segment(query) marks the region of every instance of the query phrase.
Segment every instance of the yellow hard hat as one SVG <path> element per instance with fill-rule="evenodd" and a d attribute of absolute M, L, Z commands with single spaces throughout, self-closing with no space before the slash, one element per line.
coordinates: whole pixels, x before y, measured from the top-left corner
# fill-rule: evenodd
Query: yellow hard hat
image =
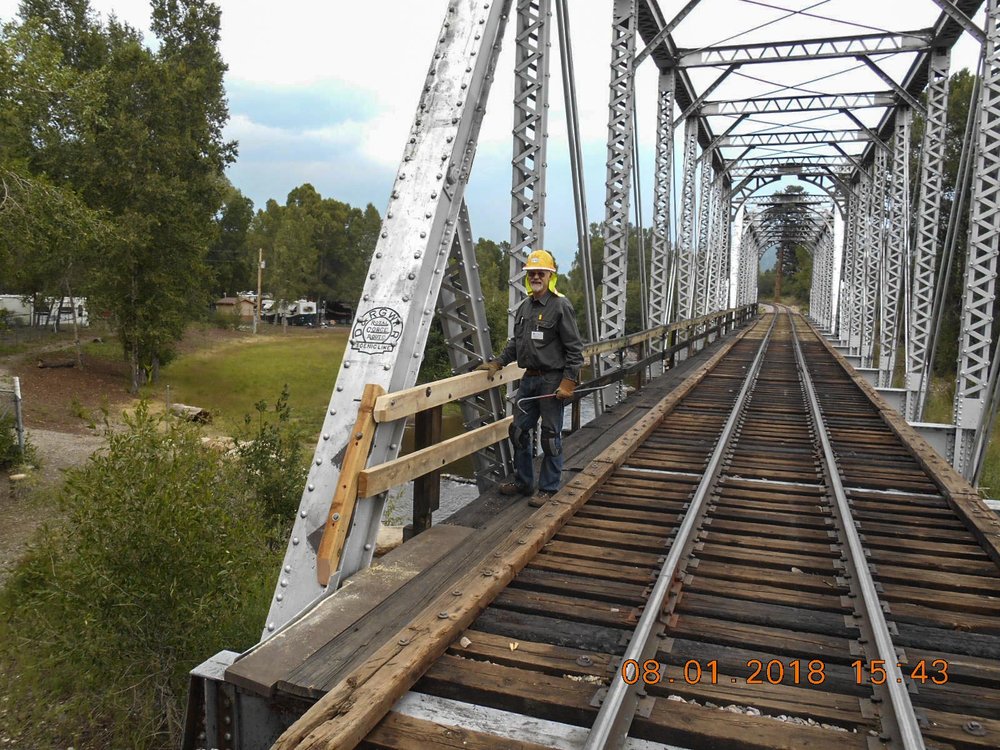
<path fill-rule="evenodd" d="M 557 273 L 554 257 L 545 250 L 540 249 L 531 252 L 526 261 L 525 266 L 525 271 L 534 270 L 540 270 L 549 271 L 554 274 Z"/>

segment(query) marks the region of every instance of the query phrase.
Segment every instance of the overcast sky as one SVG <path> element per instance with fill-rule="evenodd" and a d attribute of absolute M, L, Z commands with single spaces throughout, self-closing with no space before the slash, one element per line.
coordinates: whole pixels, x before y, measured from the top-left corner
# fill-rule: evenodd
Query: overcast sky
<path fill-rule="evenodd" d="M 239 141 L 239 159 L 229 170 L 230 180 L 260 208 L 269 197 L 283 203 L 290 189 L 309 181 L 323 194 L 361 207 L 370 202 L 383 214 L 447 2 L 443 0 L 284 0 L 217 0 L 223 9 L 221 53 L 229 67 L 226 81 L 231 117 L 225 136 Z M 832 18 L 850 18 L 878 29 L 920 28 L 929 25 L 940 11 L 932 0 L 754 0 L 705 0 L 673 34 L 681 46 L 793 38 L 798 29 L 807 37 L 867 33 L 860 27 L 798 16 L 728 42 L 727 37 L 785 14 L 773 8 L 803 9 Z M 590 221 L 600 221 L 603 215 L 611 1 L 573 0 L 570 5 Z M 474 235 L 509 240 L 512 20 L 490 99 L 468 195 Z M 558 56 L 552 60 L 548 194 L 546 242 L 563 265 L 571 261 L 576 244 Z M 656 76 L 651 61 L 640 68 L 637 95 L 644 221 L 649 224 Z M 105 18 L 112 13 L 148 34 L 149 6 L 147 0 L 91 0 L 92 7 Z M 977 52 L 966 34 L 953 56 L 953 69 L 973 65 Z M 0 16 L 7 21 L 16 15 L 17 0 L 0 0 Z M 683 0 L 660 0 L 668 19 L 684 4 Z M 858 91 L 885 87 L 868 82 Z M 755 95 L 743 78 L 744 95 Z"/>

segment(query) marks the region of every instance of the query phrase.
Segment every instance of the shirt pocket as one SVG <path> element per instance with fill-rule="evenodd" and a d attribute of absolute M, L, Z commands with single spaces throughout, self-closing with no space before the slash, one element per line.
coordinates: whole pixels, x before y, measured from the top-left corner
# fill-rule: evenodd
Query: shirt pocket
<path fill-rule="evenodd" d="M 535 330 L 536 334 L 532 337 L 533 342 L 537 348 L 546 347 L 557 338 L 557 331 L 555 321 L 538 321 L 535 326 Z"/>

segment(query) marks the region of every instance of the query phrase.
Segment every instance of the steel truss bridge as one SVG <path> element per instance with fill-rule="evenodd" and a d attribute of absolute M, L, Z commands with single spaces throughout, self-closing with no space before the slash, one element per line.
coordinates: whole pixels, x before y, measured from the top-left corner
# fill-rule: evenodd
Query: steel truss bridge
<path fill-rule="evenodd" d="M 793 484 L 804 481 L 787 442 L 840 430 L 839 418 L 856 419 L 857 438 L 834 449 L 818 436 L 809 472 L 826 477 L 819 493 L 839 507 L 867 500 L 891 502 L 911 490 L 924 506 L 963 504 L 954 523 L 970 528 L 970 538 L 915 534 L 933 549 L 990 566 L 999 565 L 997 524 L 974 496 L 997 408 L 1000 383 L 994 315 L 1000 212 L 1000 0 L 916 0 L 868 7 L 846 0 L 614 0 L 601 6 L 610 21 L 606 162 L 604 216 L 588 217 L 581 132 L 576 91 L 586 84 L 575 75 L 569 0 L 446 0 L 442 23 L 361 297 L 258 647 L 233 664 L 236 654 L 221 654 L 194 672 L 187 746 L 265 747 L 305 711 L 299 700 L 345 689 L 334 679 L 308 685 L 285 674 L 267 685 L 238 667 L 276 654 L 303 663 L 315 655 L 280 650 L 301 639 L 348 578 L 368 572 L 385 503 L 385 490 L 359 495 L 359 478 L 381 488 L 372 468 L 397 459 L 406 419 L 371 418 L 379 394 L 410 393 L 417 379 L 429 330 L 435 318 L 444 330 L 456 382 L 472 383 L 474 368 L 492 352 L 466 197 L 486 107 L 512 112 L 509 310 L 523 298 L 523 259 L 545 241 L 551 75 L 561 76 L 585 309 L 579 311 L 599 397 L 594 399 L 600 424 L 629 402 L 611 384 L 627 375 L 664 383 L 744 338 L 768 341 L 777 334 L 749 328 L 745 315 L 756 307 L 761 259 L 805 250 L 812 259 L 809 324 L 782 322 L 770 355 L 800 364 L 774 378 L 804 392 L 839 381 L 809 358 L 832 356 L 884 415 L 904 447 L 891 449 L 931 465 L 919 476 L 883 467 L 875 484 L 844 476 L 844 455 L 880 449 L 847 394 L 842 415 L 826 393 L 797 407 L 805 421 L 763 453 L 751 454 Z M 865 658 L 857 682 L 873 688 L 876 718 L 840 714 L 840 703 L 810 714 L 870 735 L 858 747 L 997 746 L 966 739 L 1000 731 L 959 699 L 943 710 L 966 721 L 965 734 L 932 733 L 904 689 L 874 687 L 871 664 L 910 664 L 886 623 L 885 583 L 868 570 L 852 517 L 839 508 L 832 544 L 845 551 L 838 592 L 876 602 L 855 613 L 860 629 L 846 634 Z M 476 448 L 477 477 L 484 499 L 512 458 L 503 431 L 509 408 L 501 389 L 483 384 L 460 394 L 467 429 L 492 436 Z M 922 421 L 952 267 L 963 274 L 953 417 L 947 425 Z M 587 746 L 666 747 L 651 739 L 624 739 L 646 696 L 621 679 L 594 699 L 594 711 L 562 708 L 554 714 L 575 725 L 592 723 Z M 949 642 L 951 651 L 986 660 L 969 684 L 996 684 L 1000 654 L 996 587 L 963 579 L 986 572 L 951 566 L 971 594 L 990 592 L 971 629 L 983 634 L 981 653 Z M 961 38 L 972 38 L 981 50 L 967 122 L 948 128 L 950 57 Z M 678 731 L 678 746 L 776 747 L 841 745 L 836 736 L 753 737 Z M 646 600 L 622 588 L 590 592 L 601 601 L 632 601 L 637 611 L 666 612 L 689 563 L 676 561 Z M 639 158 L 637 100 L 654 95 L 636 84 L 647 69 L 655 73 L 655 152 L 650 164 Z M 575 656 L 581 680 L 616 667 L 629 652 L 605 645 L 602 657 L 574 651 L 533 653 L 538 661 Z M 621 451 L 649 457 L 635 471 L 672 471 L 670 440 Z M 645 335 L 625 333 L 626 287 L 638 277 Z M 631 659 L 663 665 L 663 617 Z M 283 736 L 280 747 L 348 747 L 366 738 L 355 730 L 330 741 Z M 598 217 L 604 244 L 599 286 L 594 282 L 588 226 Z M 577 577 L 627 580 L 582 553 Z M 615 544 L 638 545 L 635 528 L 609 533 L 608 564 L 635 564 L 614 557 Z M 643 225 L 640 168 L 652 170 L 652 214 Z M 489 98 L 497 75 L 515 80 L 512 104 Z M 731 461 L 740 437 L 724 430 L 716 437 L 721 462 Z M 723 482 L 708 457 L 678 473 Z M 738 360 L 750 391 L 762 377 L 749 352 Z M 626 472 L 617 491 L 645 496 L 643 477 Z M 629 267 L 630 229 L 652 238 Z M 622 512 L 637 527 L 651 519 L 651 506 Z M 498 66 L 503 45 L 514 46 L 514 71 Z M 753 523 L 782 523 L 772 502 Z M 947 159 L 961 157 L 954 186 L 946 183 Z M 726 388 L 694 402 L 723 407 Z M 675 523 L 676 554 L 694 555 Z M 386 738 L 365 740 L 377 747 L 417 746 Z M 882 516 L 870 534 L 906 520 Z M 623 355 L 632 343 L 640 346 L 638 367 Z M 851 674 L 837 673 L 850 694 Z M 486 646 L 479 659 L 499 660 Z M 912 669 L 898 680 L 913 687 Z M 722 410 L 745 413 L 739 401 Z"/>

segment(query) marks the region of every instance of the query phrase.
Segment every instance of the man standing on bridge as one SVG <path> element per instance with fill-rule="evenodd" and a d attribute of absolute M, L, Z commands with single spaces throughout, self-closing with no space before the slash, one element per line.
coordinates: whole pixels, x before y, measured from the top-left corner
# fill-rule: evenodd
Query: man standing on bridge
<path fill-rule="evenodd" d="M 499 355 L 476 368 L 489 371 L 490 380 L 503 367 L 515 360 L 525 371 L 520 384 L 510 436 L 514 446 L 515 479 L 499 486 L 502 495 L 531 495 L 534 485 L 533 456 L 531 432 L 541 418 L 541 441 L 543 452 L 537 491 L 529 503 L 538 508 L 559 489 L 563 462 L 561 438 L 565 400 L 571 398 L 579 380 L 583 347 L 573 307 L 569 300 L 556 290 L 556 268 L 554 258 L 545 250 L 536 250 L 529 255 L 525 265 L 525 281 L 529 296 L 516 309 L 513 336 Z"/>

